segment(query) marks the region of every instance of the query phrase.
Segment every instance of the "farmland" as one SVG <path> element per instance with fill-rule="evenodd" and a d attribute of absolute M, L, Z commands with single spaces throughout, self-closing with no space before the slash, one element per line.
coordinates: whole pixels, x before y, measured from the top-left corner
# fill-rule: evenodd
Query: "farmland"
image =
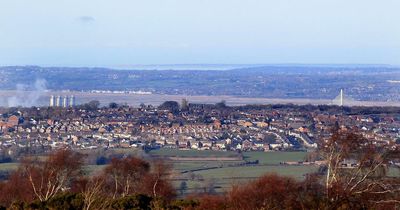
<path fill-rule="evenodd" d="M 176 187 L 180 187 L 181 182 L 186 182 L 188 187 L 186 194 L 203 190 L 206 185 L 211 185 L 217 192 L 221 192 L 229 188 L 232 184 L 236 184 L 254 179 L 266 173 L 279 173 L 277 174 L 292 176 L 298 179 L 302 179 L 304 174 L 312 172 L 317 169 L 312 166 L 292 166 L 280 165 L 280 162 L 291 161 L 303 161 L 307 153 L 303 152 L 249 152 L 239 153 L 235 152 L 215 151 L 208 150 L 204 151 L 167 149 L 153 150 L 147 154 L 139 150 L 127 149 L 118 149 L 111 151 L 114 153 L 126 154 L 140 156 L 150 160 L 154 158 L 161 158 L 173 166 L 173 181 Z M 100 165 L 87 164 L 83 167 L 86 174 L 95 174 L 101 171 L 106 166 Z M 19 163 L 4 163 L 0 165 L 0 171 L 4 172 L 17 169 Z M 258 159 L 258 164 L 247 164 L 245 163 L 257 161 Z M 87 155 L 90 151 L 83 151 Z M 178 158 L 187 158 L 182 160 Z M 208 160 L 212 157 L 212 161 Z"/>
<path fill-rule="evenodd" d="M 177 178 L 174 179 L 175 186 L 179 189 L 184 181 L 187 186 L 187 190 L 182 194 L 187 194 L 199 192 L 223 192 L 227 190 L 233 185 L 249 181 L 257 178 L 267 173 L 275 173 L 286 176 L 291 176 L 297 179 L 303 179 L 305 174 L 315 172 L 318 168 L 315 166 L 308 166 L 298 165 L 294 166 L 282 165 L 281 162 L 296 161 L 303 161 L 308 153 L 304 152 L 246 152 L 240 153 L 232 152 L 210 151 L 181 150 L 163 149 L 150 152 L 150 155 L 167 159 L 174 157 L 197 157 L 192 161 L 181 161 L 169 160 L 177 174 Z M 222 160 L 212 161 L 199 161 L 201 157 L 207 158 L 212 157 L 219 158 Z M 225 160 L 226 157 L 237 157 L 237 160 Z M 258 164 L 245 164 L 248 163 L 254 163 L 257 161 Z"/>

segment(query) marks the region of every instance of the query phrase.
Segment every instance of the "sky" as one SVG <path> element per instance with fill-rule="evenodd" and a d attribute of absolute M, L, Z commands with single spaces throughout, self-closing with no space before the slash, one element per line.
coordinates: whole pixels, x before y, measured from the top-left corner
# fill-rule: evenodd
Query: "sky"
<path fill-rule="evenodd" d="M 0 0 L 0 65 L 83 66 L 125 67 L 133 65 L 164 64 L 278 64 L 291 63 L 314 64 L 381 64 L 400 65 L 400 0 L 395 0 Z"/>

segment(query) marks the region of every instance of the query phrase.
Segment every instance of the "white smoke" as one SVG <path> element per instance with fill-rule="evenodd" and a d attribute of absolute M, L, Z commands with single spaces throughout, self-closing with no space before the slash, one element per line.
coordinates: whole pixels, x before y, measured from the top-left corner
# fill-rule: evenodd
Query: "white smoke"
<path fill-rule="evenodd" d="M 47 89 L 46 86 L 46 80 L 42 79 L 37 79 L 34 83 L 30 85 L 18 84 L 16 86 L 16 91 L 15 95 L 10 97 L 7 99 L 7 103 L 8 107 L 16 107 L 20 106 L 25 107 L 37 106 L 39 98 L 44 95 Z"/>

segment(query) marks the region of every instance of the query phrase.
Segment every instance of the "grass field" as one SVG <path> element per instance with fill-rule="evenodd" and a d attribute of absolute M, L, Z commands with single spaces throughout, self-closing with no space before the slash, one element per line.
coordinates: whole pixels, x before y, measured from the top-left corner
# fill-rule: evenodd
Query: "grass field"
<path fill-rule="evenodd" d="M 243 166 L 239 167 L 230 167 L 214 169 L 196 172 L 196 174 L 202 175 L 205 178 L 252 178 L 259 177 L 267 173 L 276 173 L 285 176 L 291 176 L 300 179 L 304 178 L 304 175 L 308 173 L 315 172 L 318 167 L 312 166 Z"/>
<path fill-rule="evenodd" d="M 153 150 L 149 152 L 150 155 L 155 156 L 165 156 L 192 157 L 225 157 L 238 156 L 238 152 L 228 151 L 224 151 L 204 150 L 203 151 L 197 150 L 187 150 L 167 149 L 160 149 L 158 150 Z"/>
<path fill-rule="evenodd" d="M 304 161 L 305 157 L 307 156 L 307 152 L 244 152 L 243 155 L 245 160 L 250 161 L 259 160 L 260 165 L 261 164 L 278 164 L 282 162 L 295 161 Z"/>
<path fill-rule="evenodd" d="M 244 161 L 199 161 L 173 161 L 172 163 L 174 167 L 175 170 L 180 171 L 185 171 L 203 169 L 213 167 L 226 167 L 237 164 L 244 163 Z"/>
<path fill-rule="evenodd" d="M 230 189 L 234 185 L 239 185 L 250 181 L 269 173 L 275 173 L 284 176 L 289 176 L 299 180 L 303 179 L 305 174 L 315 172 L 318 168 L 314 166 L 243 166 L 241 167 L 232 167 L 213 169 L 201 171 L 193 172 L 197 177 L 201 177 L 201 179 L 197 178 L 193 179 L 185 179 L 185 182 L 187 182 L 189 189 L 188 193 L 194 192 L 200 188 L 200 189 L 212 182 L 216 188 L 215 187 L 216 192 L 223 192 Z M 181 180 L 174 183 L 177 188 L 179 187 Z M 181 176 L 186 178 L 189 176 Z"/>
<path fill-rule="evenodd" d="M 19 163 L 1 163 L 0 166 L 0 171 L 11 171 L 17 169 L 19 165 Z"/>
<path fill-rule="evenodd" d="M 214 151 L 208 150 L 204 151 L 190 150 L 162 149 L 149 152 L 150 156 L 165 157 L 165 158 L 172 157 L 243 157 L 242 160 L 232 161 L 170 161 L 178 175 L 177 180 L 173 183 L 178 189 L 182 181 L 187 182 L 188 190 L 184 193 L 200 192 L 212 184 L 216 192 L 223 192 L 229 190 L 231 186 L 253 180 L 267 173 L 274 173 L 285 176 L 290 176 L 300 180 L 303 179 L 305 174 L 315 172 L 318 168 L 315 166 L 295 166 L 281 165 L 280 162 L 295 161 L 303 161 L 308 154 L 305 152 L 246 152 L 240 153 L 234 152 Z M 259 165 L 244 165 L 248 161 L 254 161 L 259 160 Z"/>

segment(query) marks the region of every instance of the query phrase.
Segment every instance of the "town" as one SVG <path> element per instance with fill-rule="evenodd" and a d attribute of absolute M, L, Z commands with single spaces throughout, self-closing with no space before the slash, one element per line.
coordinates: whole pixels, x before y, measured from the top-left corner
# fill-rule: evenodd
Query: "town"
<path fill-rule="evenodd" d="M 253 105 L 230 107 L 223 102 L 215 104 L 192 104 L 183 98 L 181 103 L 173 101 L 167 101 L 157 107 L 143 104 L 139 107 L 133 107 L 113 103 L 101 108 L 99 102 L 93 101 L 86 104 L 71 106 L 36 107 L 28 108 L 0 108 L 0 148 L 3 154 L 11 154 L 21 151 L 36 153 L 44 152 L 49 150 L 66 147 L 79 150 L 122 148 L 139 148 L 145 150 L 153 150 L 161 148 L 174 148 L 182 150 L 258 151 L 314 151 L 322 140 L 330 137 L 333 129 L 348 130 L 356 131 L 375 144 L 396 147 L 400 147 L 400 119 L 395 108 L 380 108 L 376 110 L 369 108 L 370 114 L 361 107 L 346 107 L 322 105 L 318 106 L 307 105 L 303 106 L 291 105 Z"/>

